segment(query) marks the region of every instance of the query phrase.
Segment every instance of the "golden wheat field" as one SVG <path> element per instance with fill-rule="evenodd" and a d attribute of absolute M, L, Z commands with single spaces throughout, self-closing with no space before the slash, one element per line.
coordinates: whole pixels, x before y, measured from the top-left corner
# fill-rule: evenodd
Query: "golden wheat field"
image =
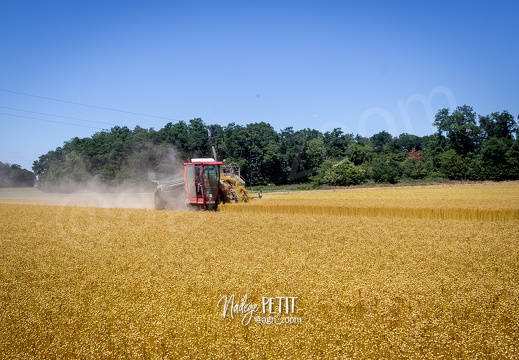
<path fill-rule="evenodd" d="M 431 187 L 364 189 L 268 194 L 249 203 L 225 205 L 219 212 L 191 212 L 136 209 L 0 203 L 0 357 L 28 359 L 68 358 L 109 359 L 244 359 L 281 358 L 286 359 L 399 358 L 431 359 L 446 358 L 482 358 L 513 359 L 519 357 L 519 183 L 508 183 Z"/>

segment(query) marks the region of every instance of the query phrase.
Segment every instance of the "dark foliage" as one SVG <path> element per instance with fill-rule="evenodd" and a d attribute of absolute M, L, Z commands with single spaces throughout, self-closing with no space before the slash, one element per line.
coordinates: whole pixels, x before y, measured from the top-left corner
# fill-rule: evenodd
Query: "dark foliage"
<path fill-rule="evenodd" d="M 34 174 L 28 170 L 22 169 L 19 165 L 15 164 L 11 164 L 5 163 L 0 162 L 0 188 L 13 187 L 34 187 Z"/>
<path fill-rule="evenodd" d="M 73 190 L 89 183 L 116 186 L 124 184 L 139 185 L 148 183 L 148 172 L 169 175 L 182 173 L 182 163 L 193 157 L 211 157 L 208 129 L 218 152 L 218 159 L 238 164 L 249 185 L 304 183 L 311 181 L 318 185 L 349 185 L 367 182 L 394 183 L 403 180 L 442 178 L 461 180 L 519 180 L 519 146 L 517 138 L 518 126 L 513 117 L 505 111 L 478 118 L 471 107 L 464 105 L 453 110 L 441 109 L 436 115 L 434 123 L 438 130 L 434 135 L 421 137 L 405 133 L 395 137 L 384 131 L 367 138 L 343 133 L 340 128 L 324 133 L 311 129 L 295 130 L 290 127 L 276 132 L 272 126 L 264 122 L 243 126 L 232 123 L 224 127 L 217 125 L 207 125 L 200 119 L 167 124 L 160 130 L 140 128 L 115 127 L 108 131 L 99 132 L 88 138 L 75 138 L 41 156 L 34 162 L 33 169 L 41 187 L 50 189 Z M 21 171 L 7 166 L 12 173 Z M 2 175 L 7 171 L 3 164 Z"/>

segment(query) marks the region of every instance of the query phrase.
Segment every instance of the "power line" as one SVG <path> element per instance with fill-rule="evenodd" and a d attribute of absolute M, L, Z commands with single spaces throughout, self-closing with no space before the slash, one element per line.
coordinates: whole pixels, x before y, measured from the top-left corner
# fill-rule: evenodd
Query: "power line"
<path fill-rule="evenodd" d="M 0 89 L 0 91 L 26 96 L 38 98 L 48 100 L 65 103 L 81 106 L 99 109 L 128 114 L 153 118 L 164 119 L 166 120 L 181 121 L 177 119 L 173 119 L 165 117 L 152 115 L 133 112 L 122 110 L 105 107 L 98 106 L 81 103 L 52 98 L 36 95 L 19 92 L 4 89 Z"/>
<path fill-rule="evenodd" d="M 15 108 L 10 107 L 0 106 L 0 108 L 11 110 L 26 112 L 34 114 L 49 116 L 57 117 L 66 119 L 70 119 L 80 121 L 93 123 L 109 125 L 116 126 L 120 126 L 117 124 L 109 123 L 90 120 L 83 119 L 72 117 L 58 115 L 39 112 Z"/>
<path fill-rule="evenodd" d="M 49 120 L 42 119 L 18 115 L 10 114 L 0 112 L 0 115 L 12 116 L 15 117 L 29 119 L 40 121 L 55 123 L 81 127 L 90 128 L 95 129 L 106 130 L 108 130 L 103 128 L 90 126 L 78 124 L 76 124 L 64 122 Z"/>

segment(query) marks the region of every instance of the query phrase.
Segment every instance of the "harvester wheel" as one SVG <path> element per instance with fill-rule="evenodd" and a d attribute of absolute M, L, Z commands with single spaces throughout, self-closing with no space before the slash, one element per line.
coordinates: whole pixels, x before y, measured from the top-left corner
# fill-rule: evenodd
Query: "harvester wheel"
<path fill-rule="evenodd" d="M 160 191 L 158 189 L 156 192 L 155 190 L 154 201 L 155 209 L 158 210 L 163 210 L 165 207 L 166 203 L 163 198 Z"/>

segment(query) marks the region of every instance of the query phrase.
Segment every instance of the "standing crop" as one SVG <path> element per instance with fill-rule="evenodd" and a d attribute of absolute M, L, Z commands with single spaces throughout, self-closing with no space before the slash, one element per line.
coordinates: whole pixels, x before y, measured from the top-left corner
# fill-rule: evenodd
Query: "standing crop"
<path fill-rule="evenodd" d="M 203 358 L 430 358 L 515 358 L 519 352 L 519 244 L 516 200 L 511 197 L 518 185 L 500 184 L 510 203 L 496 196 L 495 203 L 468 198 L 466 188 L 440 189 L 437 197 L 432 188 L 402 189 L 400 202 L 392 189 L 350 191 L 346 194 L 327 192 L 266 195 L 251 203 L 248 212 L 238 204 L 223 207 L 222 212 L 188 212 L 58 206 L 0 204 L 0 358 L 170 358 L 174 359 Z M 261 306 L 262 298 L 297 297 L 292 323 L 278 325 L 254 321 L 244 326 L 239 307 L 234 318 L 223 316 L 220 298 L 235 295 L 237 303 L 247 294 L 247 304 Z M 508 211 L 501 219 L 453 216 L 455 209 L 469 210 L 475 204 L 478 211 Z M 430 216 L 429 210 L 412 217 L 404 209 L 435 209 L 446 216 Z M 284 211 L 263 211 L 264 207 L 282 206 L 282 199 L 286 199 Z M 358 213 L 339 212 L 340 206 L 360 209 Z M 457 192 L 461 200 L 454 205 L 448 198 Z M 472 193 L 476 199 L 488 185 L 484 185 Z"/>

